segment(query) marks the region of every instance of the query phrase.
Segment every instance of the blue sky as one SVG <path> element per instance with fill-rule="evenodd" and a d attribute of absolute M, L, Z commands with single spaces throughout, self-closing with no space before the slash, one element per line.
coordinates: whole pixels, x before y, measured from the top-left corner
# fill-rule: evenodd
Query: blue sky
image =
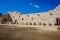
<path fill-rule="evenodd" d="M 13 11 L 22 12 L 23 14 L 34 13 L 42 12 L 46 12 L 50 10 L 52 10 L 57 6 L 60 4 L 60 0 L 0 0 L 0 13 L 6 14 L 8 11 Z"/>

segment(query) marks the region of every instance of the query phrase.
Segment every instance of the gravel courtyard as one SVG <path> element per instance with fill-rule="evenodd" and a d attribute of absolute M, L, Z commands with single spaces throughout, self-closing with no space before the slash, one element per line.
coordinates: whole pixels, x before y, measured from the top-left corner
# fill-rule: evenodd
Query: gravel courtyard
<path fill-rule="evenodd" d="M 0 40 L 60 40 L 60 32 L 58 31 L 55 32 L 51 31 L 47 31 L 39 30 L 33 27 L 32 28 L 30 27 L 25 27 L 17 28 L 19 27 L 13 28 L 6 28 L 6 26 L 2 26 L 4 27 L 0 26 Z"/>

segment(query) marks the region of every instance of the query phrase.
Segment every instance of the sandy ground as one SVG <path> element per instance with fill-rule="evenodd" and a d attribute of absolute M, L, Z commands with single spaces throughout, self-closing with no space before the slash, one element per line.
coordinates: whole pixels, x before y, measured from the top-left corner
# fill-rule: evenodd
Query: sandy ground
<path fill-rule="evenodd" d="M 6 26 L 2 27 L 1 25 L 0 27 L 0 40 L 60 40 L 60 32 L 58 31 L 55 32 L 51 31 L 47 31 L 39 30 L 35 28 L 31 28 L 29 27 L 25 28 L 27 27 L 19 28 L 15 27 L 17 28 L 6 28 Z"/>

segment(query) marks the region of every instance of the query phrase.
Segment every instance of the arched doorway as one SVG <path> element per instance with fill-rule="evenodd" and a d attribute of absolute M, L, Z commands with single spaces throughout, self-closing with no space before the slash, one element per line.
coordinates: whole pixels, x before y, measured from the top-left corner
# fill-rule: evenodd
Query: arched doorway
<path fill-rule="evenodd" d="M 7 24 L 7 19 L 3 19 L 2 22 L 2 24 Z"/>
<path fill-rule="evenodd" d="M 57 28 L 60 32 L 60 18 L 56 18 L 55 24 L 53 25 L 57 26 Z"/>
<path fill-rule="evenodd" d="M 60 18 L 56 18 L 56 26 L 58 26 L 58 30 L 60 31 Z"/>
<path fill-rule="evenodd" d="M 56 24 L 54 25 L 59 26 L 60 24 L 60 18 L 56 18 Z"/>

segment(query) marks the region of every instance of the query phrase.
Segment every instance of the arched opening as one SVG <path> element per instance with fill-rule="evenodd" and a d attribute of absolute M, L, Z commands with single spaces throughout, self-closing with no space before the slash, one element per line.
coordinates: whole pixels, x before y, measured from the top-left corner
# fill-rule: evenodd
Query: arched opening
<path fill-rule="evenodd" d="M 55 26 L 59 26 L 60 24 L 60 18 L 56 18 L 56 21 Z"/>
<path fill-rule="evenodd" d="M 35 21 L 34 24 L 35 25 L 36 25 Z"/>
<path fill-rule="evenodd" d="M 15 24 L 17 21 L 18 20 L 15 20 Z"/>
<path fill-rule="evenodd" d="M 47 26 L 45 25 L 47 24 L 43 23 L 44 26 Z"/>
<path fill-rule="evenodd" d="M 52 26 L 51 22 L 50 24 L 49 22 L 49 26 Z"/>
<path fill-rule="evenodd" d="M 28 23 L 25 24 L 28 25 Z"/>
<path fill-rule="evenodd" d="M 26 16 L 29 17 L 29 15 Z"/>
<path fill-rule="evenodd" d="M 17 24 L 18 24 L 18 23 L 17 22 Z"/>
<path fill-rule="evenodd" d="M 34 18 L 30 18 L 33 20 L 34 20 Z"/>
<path fill-rule="evenodd" d="M 29 24 L 32 25 L 32 23 Z"/>
<path fill-rule="evenodd" d="M 21 19 L 24 20 L 24 18 Z"/>
<path fill-rule="evenodd" d="M 41 23 L 38 24 L 41 25 Z"/>
<path fill-rule="evenodd" d="M 17 20 L 14 20 L 16 21 L 12 24 L 16 24 L 17 23 L 18 25 Z"/>
<path fill-rule="evenodd" d="M 7 19 L 3 19 L 2 24 L 7 24 Z"/>
<path fill-rule="evenodd" d="M 20 17 L 20 16 L 19 15 L 19 17 Z"/>
<path fill-rule="evenodd" d="M 50 15 L 53 15 L 51 12 Z"/>

